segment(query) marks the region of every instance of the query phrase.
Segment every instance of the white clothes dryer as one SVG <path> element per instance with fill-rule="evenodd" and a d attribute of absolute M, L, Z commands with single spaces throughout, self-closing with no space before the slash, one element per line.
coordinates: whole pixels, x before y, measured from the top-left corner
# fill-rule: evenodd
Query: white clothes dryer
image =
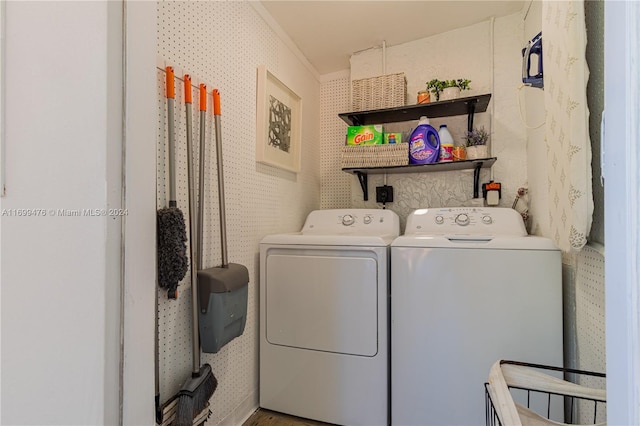
<path fill-rule="evenodd" d="M 405 234 L 394 241 L 391 248 L 392 342 L 392 377 L 391 381 L 392 421 L 393 426 L 425 425 L 485 425 L 484 386 L 493 363 L 500 359 L 506 359 L 561 367 L 563 363 L 561 253 L 549 239 L 527 235 L 521 216 L 511 208 L 441 208 L 417 210 L 408 217 Z M 562 421 L 563 407 L 552 407 L 552 418 Z"/>
<path fill-rule="evenodd" d="M 393 211 L 374 209 L 346 209 L 342 210 L 319 210 L 309 213 L 301 233 L 266 236 L 260 244 L 260 407 L 338 425 L 387 425 L 389 421 L 389 245 L 399 234 L 399 218 Z"/>

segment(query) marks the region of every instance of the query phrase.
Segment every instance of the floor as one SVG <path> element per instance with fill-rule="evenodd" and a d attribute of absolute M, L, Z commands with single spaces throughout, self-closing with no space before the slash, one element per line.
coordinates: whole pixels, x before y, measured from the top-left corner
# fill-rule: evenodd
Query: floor
<path fill-rule="evenodd" d="M 279 413 L 263 409 L 259 409 L 246 421 L 244 422 L 243 426 L 328 426 L 329 424 Z"/>

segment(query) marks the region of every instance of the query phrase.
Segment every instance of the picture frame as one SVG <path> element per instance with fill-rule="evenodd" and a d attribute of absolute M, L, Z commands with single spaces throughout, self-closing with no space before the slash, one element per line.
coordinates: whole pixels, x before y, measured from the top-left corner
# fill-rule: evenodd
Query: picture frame
<path fill-rule="evenodd" d="M 256 152 L 256 161 L 265 164 L 296 173 L 300 172 L 301 154 L 301 132 L 302 98 L 271 73 L 264 65 L 260 65 L 257 70 Z"/>

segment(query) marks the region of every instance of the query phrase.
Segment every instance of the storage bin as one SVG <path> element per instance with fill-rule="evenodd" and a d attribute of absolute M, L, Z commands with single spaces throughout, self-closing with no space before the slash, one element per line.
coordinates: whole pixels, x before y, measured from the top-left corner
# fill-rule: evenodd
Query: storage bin
<path fill-rule="evenodd" d="M 404 106 L 406 103 L 406 81 L 404 73 L 396 73 L 352 81 L 352 105 L 353 111 L 363 111 Z"/>
<path fill-rule="evenodd" d="M 342 146 L 341 165 L 342 168 L 384 167 L 407 165 L 409 163 L 408 152 L 408 143 L 401 143 L 397 144 L 370 145 L 364 146 Z"/>

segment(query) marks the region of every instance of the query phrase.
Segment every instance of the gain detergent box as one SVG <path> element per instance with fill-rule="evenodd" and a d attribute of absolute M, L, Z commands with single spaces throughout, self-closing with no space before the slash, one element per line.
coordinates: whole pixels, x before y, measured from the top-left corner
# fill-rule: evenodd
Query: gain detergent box
<path fill-rule="evenodd" d="M 349 126 L 347 131 L 346 144 L 350 146 L 368 145 L 383 144 L 384 142 L 382 125 L 370 125 L 368 126 Z"/>

